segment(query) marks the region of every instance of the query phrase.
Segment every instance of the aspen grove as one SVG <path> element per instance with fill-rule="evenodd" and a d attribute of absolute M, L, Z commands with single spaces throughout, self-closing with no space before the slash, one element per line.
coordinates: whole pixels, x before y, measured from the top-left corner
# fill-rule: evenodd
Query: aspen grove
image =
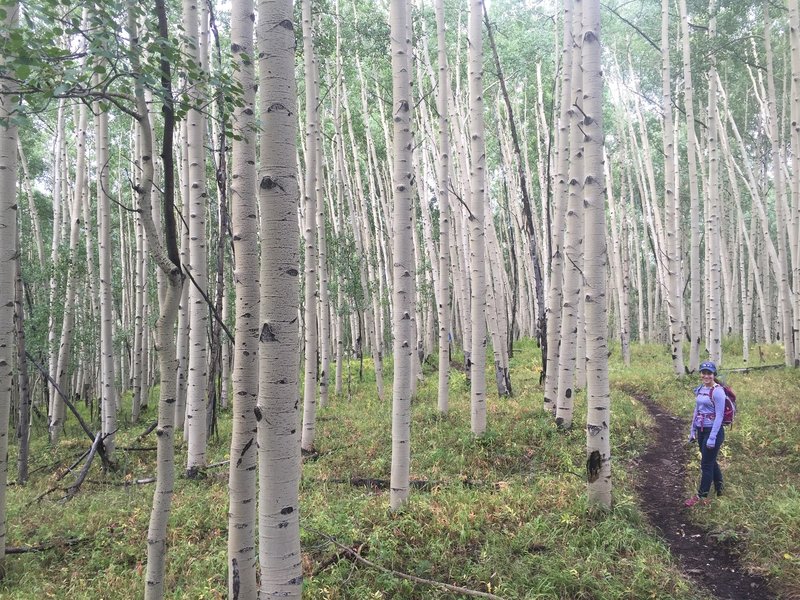
<path fill-rule="evenodd" d="M 658 425 L 644 408 L 652 399 L 677 420 L 690 417 L 699 364 L 710 360 L 741 384 L 746 402 L 723 458 L 734 491 L 703 525 L 742 543 L 742 570 L 765 577 L 775 598 L 799 593 L 798 412 L 757 402 L 790 402 L 800 385 L 800 1 L 491 0 L 106 0 L 0 0 L 0 597 L 223 598 L 689 598 L 698 593 L 640 516 L 648 476 L 638 463 Z M 757 489 L 781 507 L 773 558 L 749 529 L 761 517 L 743 490 Z M 765 491 L 732 448 L 770 463 L 780 484 Z M 695 467 L 676 474 L 679 488 L 694 486 Z M 771 437 L 753 419 L 775 414 Z M 741 524 L 724 520 L 742 510 Z"/>

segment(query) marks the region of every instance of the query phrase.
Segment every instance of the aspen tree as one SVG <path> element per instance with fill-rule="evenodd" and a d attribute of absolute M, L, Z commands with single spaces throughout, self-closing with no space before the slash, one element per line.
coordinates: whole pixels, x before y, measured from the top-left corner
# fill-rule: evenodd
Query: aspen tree
<path fill-rule="evenodd" d="M 609 434 L 610 416 L 610 396 L 608 376 L 607 316 L 606 293 L 607 255 L 606 242 L 603 155 L 604 138 L 602 116 L 603 80 L 601 58 L 600 23 L 600 0 L 585 0 L 583 4 L 583 26 L 581 64 L 583 75 L 583 84 L 584 166 L 585 182 L 583 188 L 586 207 L 584 215 L 586 241 L 584 262 L 585 276 L 585 307 L 587 350 L 587 451 L 588 504 L 611 508 L 611 454 Z"/>
<path fill-rule="evenodd" d="M 362 341 L 362 353 L 364 341 L 372 352 L 374 365 L 378 397 L 384 399 L 382 347 L 376 324 L 379 320 L 376 314 L 375 305 L 371 307 L 368 303 L 371 297 L 375 299 L 369 288 L 370 278 L 368 274 L 371 253 L 369 248 L 368 219 L 366 213 L 360 162 L 356 160 L 353 164 L 353 174 L 356 182 L 345 185 L 348 208 L 353 227 L 353 239 L 358 256 L 362 258 L 358 262 L 358 271 L 360 290 L 365 303 L 364 312 L 366 331 L 366 339 Z M 353 155 L 357 156 L 359 152 L 353 130 L 352 119 L 347 91 L 342 77 L 337 77 L 336 88 L 337 107 L 334 111 L 334 125 L 337 138 L 341 140 L 341 144 L 337 145 L 337 164 L 342 164 L 343 172 L 348 173 L 344 150 L 344 136 L 342 132 L 338 106 L 342 105 L 345 111 L 347 129 L 350 139 L 350 146 Z M 337 45 L 342 41 L 337 19 Z M 341 74 L 342 68 L 336 69 Z"/>
<path fill-rule="evenodd" d="M 32 184 L 26 157 L 22 144 L 18 139 L 17 146 L 19 165 L 21 167 L 23 176 L 23 184 L 28 201 L 28 210 L 30 214 L 31 225 L 33 232 L 37 253 L 36 255 L 40 265 L 44 266 L 46 263 L 43 234 L 38 210 L 36 206 Z"/>
<path fill-rule="evenodd" d="M 298 315 L 299 305 L 298 176 L 296 159 L 297 105 L 294 75 L 295 37 L 292 4 L 289 0 L 273 1 L 259 0 L 257 32 L 259 74 L 260 156 L 258 195 L 261 219 L 261 302 L 259 336 L 259 396 L 255 414 L 258 422 L 259 506 L 259 526 L 260 596 L 300 599 L 302 588 L 302 564 L 299 524 L 299 486 L 301 470 L 298 376 L 300 364 Z"/>
<path fill-rule="evenodd" d="M 619 312 L 618 319 L 621 349 L 624 365 L 630 366 L 631 357 L 630 350 L 630 338 L 628 292 L 629 287 L 625 280 L 620 237 L 616 208 L 616 203 L 613 193 L 613 180 L 610 169 L 610 161 L 604 150 L 604 176 L 607 183 L 608 204 L 612 245 L 612 273 Z M 625 199 L 624 178 L 620 198 Z"/>
<path fill-rule="evenodd" d="M 259 304 L 260 287 L 258 241 L 258 212 L 256 192 L 256 139 L 255 98 L 256 94 L 254 28 L 255 13 L 253 0 L 242 0 L 232 5 L 231 22 L 231 48 L 234 65 L 234 78 L 242 90 L 241 105 L 233 110 L 231 197 L 233 245 L 236 259 L 234 268 L 235 306 L 236 323 L 232 380 L 233 388 L 233 418 L 230 456 L 228 538 L 228 589 L 230 599 L 253 600 L 257 596 L 255 536 L 256 526 L 256 506 L 257 426 L 255 410 L 258 398 Z"/>
<path fill-rule="evenodd" d="M 407 0 L 390 0 L 390 14 L 393 96 L 392 106 L 394 142 L 393 152 L 392 179 L 394 205 L 393 216 L 393 348 L 394 364 L 392 426 L 392 456 L 390 494 L 390 508 L 397 511 L 406 501 L 409 493 L 412 365 L 414 347 L 413 314 L 415 309 L 413 282 L 414 275 L 413 252 L 411 230 L 413 226 L 411 189 L 412 163 L 410 64 L 410 43 L 407 19 Z"/>
<path fill-rule="evenodd" d="M 700 352 L 700 334 L 701 288 L 702 265 L 700 261 L 700 238 L 701 226 L 697 169 L 694 100 L 694 91 L 692 77 L 689 24 L 686 0 L 678 0 L 681 24 L 681 39 L 684 92 L 684 108 L 686 116 L 687 154 L 690 206 L 690 242 L 689 265 L 690 276 L 689 323 L 689 369 L 692 373 L 698 369 Z"/>
<path fill-rule="evenodd" d="M 135 221 L 136 242 L 135 253 L 135 292 L 134 337 L 132 373 L 132 386 L 133 390 L 131 412 L 131 420 L 134 424 L 138 422 L 143 397 L 147 392 L 144 383 L 144 372 L 145 366 L 144 362 L 145 308 L 145 293 L 147 281 L 144 232 L 141 219 L 137 214 Z M 135 147 L 137 165 L 141 165 L 141 143 L 138 134 Z"/>
<path fill-rule="evenodd" d="M 662 58 L 662 129 L 664 160 L 664 193 L 666 252 L 666 298 L 669 316 L 673 371 L 678 376 L 684 375 L 682 305 L 682 294 L 680 277 L 679 230 L 674 225 L 679 208 L 674 178 L 675 166 L 675 143 L 674 145 L 671 87 L 669 28 L 669 16 L 670 0 L 662 0 L 661 54 Z"/>
<path fill-rule="evenodd" d="M 437 170 L 439 213 L 440 217 L 439 224 L 439 295 L 438 303 L 439 316 L 438 410 L 445 415 L 449 409 L 449 390 L 448 386 L 450 362 L 451 315 L 449 275 L 450 269 L 450 229 L 449 174 L 450 148 L 448 102 L 450 91 L 450 76 L 448 66 L 445 27 L 444 5 L 443 0 L 434 0 L 437 28 L 438 82 L 437 97 L 437 109 L 439 117 L 438 161 Z"/>
<path fill-rule="evenodd" d="M 4 579 L 7 523 L 6 514 L 6 493 L 8 473 L 8 433 L 10 409 L 12 401 L 14 337 L 14 305 L 16 256 L 17 252 L 15 240 L 18 236 L 17 211 L 17 150 L 18 132 L 12 118 L 15 114 L 18 101 L 11 83 L 12 79 L 4 79 L 0 84 L 0 229 L 3 233 L 0 244 L 0 579 Z M 0 41 L 5 42 L 17 24 L 18 14 L 18 3 L 13 0 L 0 4 L 3 10 L 3 29 L 0 35 Z M 6 73 L 6 56 L 0 53 L 0 65 Z"/>
<path fill-rule="evenodd" d="M 472 324 L 471 315 L 471 297 L 470 293 L 471 283 L 469 275 L 469 231 L 466 221 L 465 211 L 471 204 L 471 191 L 468 185 L 462 185 L 469 172 L 468 160 L 465 136 L 462 131 L 463 118 L 459 114 L 452 96 L 448 108 L 448 113 L 456 117 L 450 120 L 453 128 L 453 146 L 458 160 L 453 163 L 454 173 L 451 177 L 451 183 L 460 182 L 461 202 L 457 205 L 458 209 L 453 211 L 453 245 L 459 261 L 452 263 L 458 266 L 453 269 L 457 280 L 456 290 L 459 298 L 459 307 L 465 370 L 467 379 L 471 377 Z"/>
<path fill-rule="evenodd" d="M 566 209 L 564 246 L 563 289 L 558 377 L 558 393 L 556 401 L 556 423 L 567 430 L 571 427 L 575 392 L 573 382 L 576 359 L 577 338 L 580 333 L 577 328 L 577 312 L 582 285 L 580 272 L 583 253 L 583 150 L 581 141 L 584 137 L 579 127 L 582 117 L 577 103 L 582 97 L 581 34 L 582 0 L 576 0 L 573 4 L 572 25 L 573 53 L 571 83 L 571 104 L 569 108 L 570 122 L 569 190 Z"/>
<path fill-rule="evenodd" d="M 17 355 L 19 400 L 17 412 L 18 417 L 17 426 L 18 455 L 17 460 L 17 485 L 25 485 L 29 474 L 28 467 L 30 432 L 31 394 L 27 366 L 26 347 L 24 321 L 25 321 L 23 287 L 20 259 L 20 232 L 19 223 L 17 225 L 15 244 L 16 251 L 15 266 L 14 319 Z M 5 514 L 0 510 L 0 520 Z M 0 575 L 3 568 L 0 564 Z M 22 160 L 21 155 L 19 155 L 20 163 Z M 0 57 L 0 66 L 3 61 Z"/>
<path fill-rule="evenodd" d="M 58 266 L 63 227 L 62 222 L 68 214 L 66 207 L 66 196 L 63 191 L 64 186 L 63 165 L 66 160 L 65 119 L 65 100 L 61 100 L 57 111 L 56 122 L 56 131 L 53 155 L 53 227 L 50 252 L 50 262 L 51 268 L 49 285 L 48 320 L 48 371 L 50 380 L 55 381 L 57 374 L 58 355 L 56 346 L 57 342 L 57 325 L 55 308 L 59 291 L 58 280 Z M 56 395 L 55 388 L 49 383 L 48 388 L 48 420 L 52 419 Z"/>
<path fill-rule="evenodd" d="M 537 331 L 536 336 L 542 349 L 542 368 L 546 366 L 547 356 L 547 324 L 544 311 L 544 287 L 536 229 L 534 222 L 534 212 L 528 189 L 528 182 L 530 178 L 527 168 L 528 163 L 520 149 L 520 141 L 517 129 L 512 105 L 507 88 L 495 42 L 485 5 L 483 9 L 487 25 L 488 38 L 495 62 L 501 90 L 505 103 L 508 116 L 508 124 L 514 151 L 520 190 L 523 206 L 523 213 L 526 233 L 529 240 L 530 259 L 534 271 L 536 295 L 537 315 Z"/>
<path fill-rule="evenodd" d="M 564 261 L 563 246 L 565 231 L 565 219 L 568 195 L 570 155 L 570 108 L 572 100 L 572 67 L 573 53 L 572 22 L 573 0 L 564 0 L 563 11 L 562 71 L 560 105 L 555 144 L 556 148 L 553 223 L 551 228 L 549 266 L 550 274 L 547 304 L 547 345 L 548 351 L 545 369 L 544 410 L 555 415 L 558 395 L 559 369 L 559 360 L 561 349 L 561 309 L 563 296 L 562 279 Z"/>
<path fill-rule="evenodd" d="M 789 287 L 788 274 L 786 240 L 787 215 L 784 207 L 786 203 L 782 152 L 776 103 L 776 97 L 771 39 L 771 21 L 769 13 L 769 3 L 765 0 L 763 5 L 764 15 L 764 40 L 766 56 L 767 82 L 767 120 L 771 146 L 772 173 L 774 184 L 778 249 L 778 259 L 780 267 L 778 282 L 782 329 L 781 336 L 784 348 L 786 366 L 793 366 L 795 362 L 792 304 L 791 291 Z"/>
<path fill-rule="evenodd" d="M 305 335 L 304 388 L 303 417 L 301 444 L 302 449 L 311 453 L 314 448 L 316 421 L 316 395 L 318 338 L 317 333 L 317 268 L 316 237 L 317 231 L 316 182 L 317 170 L 316 166 L 318 137 L 317 132 L 318 123 L 317 106 L 317 60 L 313 49 L 311 0 L 302 0 L 302 11 L 303 56 L 305 72 L 305 107 L 306 127 L 304 204 L 305 208 L 304 231 L 305 265 L 304 313 Z"/>
<path fill-rule="evenodd" d="M 190 320 L 191 307 L 189 303 L 189 285 L 183 285 L 179 309 L 177 331 L 177 358 L 178 362 L 177 379 L 177 399 L 175 407 L 175 420 L 176 430 L 184 431 L 186 416 L 186 404 L 188 373 Z M 179 174 L 181 195 L 180 260 L 182 265 L 190 265 L 189 212 L 189 182 L 188 177 L 189 165 L 187 144 L 185 143 L 187 128 L 186 119 L 181 121 L 179 132 Z"/>
<path fill-rule="evenodd" d="M 317 172 L 316 180 L 317 210 L 317 235 L 319 270 L 319 287 L 320 361 L 319 383 L 320 407 L 326 406 L 328 400 L 329 388 L 328 383 L 330 363 L 330 341 L 331 329 L 329 284 L 325 208 L 323 182 L 323 167 L 321 139 L 318 139 L 316 164 Z M 321 137 L 318 129 L 317 135 Z"/>
<path fill-rule="evenodd" d="M 109 193 L 109 151 L 108 114 L 99 102 L 94 102 L 93 107 L 95 122 L 95 136 L 97 171 L 97 218 L 99 230 L 98 248 L 99 254 L 100 351 L 101 359 L 101 430 L 104 437 L 103 442 L 107 459 L 113 462 L 114 444 L 114 434 L 117 428 L 117 403 L 115 382 L 113 332 L 112 266 L 111 227 L 111 209 Z"/>
<path fill-rule="evenodd" d="M 206 122 L 200 108 L 203 101 L 203 91 L 198 83 L 190 78 L 188 85 L 189 108 L 186 117 L 187 129 L 186 142 L 188 159 L 187 181 L 190 195 L 183 200 L 189 204 L 189 220 L 190 256 L 189 264 L 184 267 L 191 274 L 193 281 L 189 282 L 190 327 L 189 334 L 189 353 L 187 379 L 186 436 L 188 447 L 186 472 L 189 477 L 195 477 L 205 468 L 207 439 L 208 327 L 209 312 L 206 303 L 208 273 L 206 235 L 206 219 L 207 201 L 204 142 Z M 201 65 L 198 6 L 195 0 L 183 0 L 183 27 L 186 40 L 184 51 L 188 59 L 196 65 Z"/>
<path fill-rule="evenodd" d="M 86 172 L 85 168 L 86 152 L 87 106 L 80 105 L 77 122 L 75 182 L 70 217 L 69 257 L 66 287 L 64 298 L 64 310 L 55 381 L 57 385 L 62 391 L 66 391 L 72 347 L 76 312 L 75 299 L 77 291 L 78 276 L 76 272 L 79 240 L 82 223 L 82 214 L 81 203 L 85 200 L 86 188 Z M 64 422 L 65 408 L 63 400 L 57 396 L 52 399 L 53 409 L 49 427 L 51 444 L 57 444 Z"/>
<path fill-rule="evenodd" d="M 469 233 L 471 288 L 471 308 L 470 319 L 472 323 L 471 362 L 471 428 L 474 435 L 482 435 L 486 428 L 486 386 L 485 377 L 486 349 L 486 309 L 485 228 L 484 217 L 486 201 L 485 194 L 485 166 L 486 162 L 483 109 L 483 57 L 482 26 L 483 0 L 470 0 L 468 27 L 469 49 L 469 115 L 471 211 Z"/>
<path fill-rule="evenodd" d="M 707 344 L 710 359 L 718 363 L 722 360 L 721 333 L 721 280 L 720 231 L 721 227 L 719 193 L 719 149 L 718 136 L 719 122 L 717 106 L 717 81 L 716 54 L 711 54 L 709 58 L 708 121 L 707 135 L 708 151 L 708 185 L 706 223 L 707 230 L 708 266 L 708 304 L 709 308 L 708 329 L 709 333 Z M 716 17 L 717 11 L 716 0 L 709 0 L 709 39 L 712 44 L 716 43 Z"/>
<path fill-rule="evenodd" d="M 797 259 L 794 265 L 792 280 L 795 284 L 794 304 L 795 336 L 800 332 L 800 290 L 797 286 L 800 282 L 800 7 L 797 0 L 787 0 L 789 14 L 790 70 L 791 81 L 790 90 L 790 123 L 791 163 L 793 176 L 790 180 L 792 203 L 794 214 L 795 238 L 797 245 L 794 254 Z M 795 367 L 800 359 L 800 340 L 795 337 Z"/>
<path fill-rule="evenodd" d="M 162 244 L 152 216 L 151 197 L 153 186 L 153 138 L 140 63 L 141 50 L 136 23 L 136 8 L 133 0 L 128 0 L 127 7 L 128 16 L 127 31 L 129 38 L 138 126 L 141 143 L 141 184 L 136 189 L 140 216 L 150 244 L 150 252 L 164 275 L 162 280 L 167 289 L 161 294 L 160 312 L 156 326 L 156 348 L 159 360 L 160 388 L 157 428 L 157 478 L 147 538 L 147 559 L 145 593 L 145 600 L 159 600 L 164 597 L 165 588 L 167 527 L 170 513 L 174 482 L 174 435 L 176 388 L 177 381 L 174 376 L 177 366 L 174 332 L 183 281 L 179 260 L 174 205 L 173 135 L 174 125 L 174 112 L 172 106 L 171 68 L 169 60 L 163 53 L 159 56 L 161 83 L 162 112 L 164 116 L 162 149 L 161 156 L 164 166 L 163 196 L 164 244 Z M 158 33 L 164 45 L 168 40 L 166 8 L 162 0 L 156 0 L 155 5 L 158 18 Z"/>
<path fill-rule="evenodd" d="M 737 205 L 737 210 L 743 220 L 743 214 L 740 207 L 739 192 L 738 186 L 733 183 L 734 179 L 733 172 L 737 173 L 744 182 L 751 196 L 752 229 L 753 233 L 745 237 L 746 241 L 753 239 L 757 221 L 757 213 L 761 216 L 762 226 L 767 222 L 766 215 L 755 178 L 748 159 L 743 160 L 744 172 L 737 161 L 734 161 L 732 152 L 729 146 L 726 129 L 721 126 L 720 131 L 720 139 L 727 162 L 733 195 Z M 767 298 L 767 292 L 763 289 L 760 275 L 755 277 L 754 284 L 758 295 L 760 311 L 764 328 L 765 340 L 771 339 L 769 331 L 768 321 L 764 316 L 769 314 Z M 721 98 L 726 117 L 739 144 L 741 151 L 745 149 L 737 128 L 728 108 L 725 90 L 720 88 Z M 768 227 L 763 227 L 761 232 L 767 235 L 763 238 L 767 246 L 767 251 L 761 254 L 768 254 L 777 269 L 777 254 L 771 239 L 768 234 Z M 748 241 L 748 252 L 750 260 L 751 270 L 758 274 L 760 270 L 756 258 L 758 254 L 755 243 L 751 246 Z"/>

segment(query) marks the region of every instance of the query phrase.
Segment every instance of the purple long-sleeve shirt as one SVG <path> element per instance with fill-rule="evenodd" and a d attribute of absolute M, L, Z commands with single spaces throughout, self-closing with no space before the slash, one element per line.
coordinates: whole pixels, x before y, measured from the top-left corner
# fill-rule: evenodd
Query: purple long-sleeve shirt
<path fill-rule="evenodd" d="M 692 420 L 691 435 L 695 438 L 697 429 L 703 429 L 710 428 L 711 432 L 708 439 L 707 445 L 711 446 L 715 445 L 717 435 L 722 424 L 724 414 L 725 402 L 725 392 L 722 385 L 717 384 L 713 388 L 709 388 L 703 385 L 696 388 L 696 404 Z"/>

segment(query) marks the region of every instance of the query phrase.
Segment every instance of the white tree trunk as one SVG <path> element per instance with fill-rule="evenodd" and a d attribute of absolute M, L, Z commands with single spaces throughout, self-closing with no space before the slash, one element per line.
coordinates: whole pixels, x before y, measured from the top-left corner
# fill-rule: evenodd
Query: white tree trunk
<path fill-rule="evenodd" d="M 100 103 L 96 102 L 93 106 L 95 117 L 95 136 L 97 171 L 97 192 L 98 196 L 97 217 L 99 232 L 98 246 L 99 250 L 100 349 L 101 361 L 101 417 L 103 440 L 107 460 L 113 461 L 114 443 L 114 433 L 117 428 L 117 394 L 115 384 L 113 332 L 112 265 L 113 250 L 111 243 L 111 214 L 108 158 L 109 152 L 108 114 L 100 108 Z"/>
<path fill-rule="evenodd" d="M 485 258 L 485 166 L 486 162 L 484 132 L 483 101 L 483 51 L 482 34 L 483 0 L 470 0 L 468 28 L 469 46 L 469 115 L 471 214 L 470 221 L 471 320 L 472 324 L 471 361 L 471 429 L 473 434 L 482 435 L 486 428 L 486 378 L 485 374 L 486 352 L 486 281 Z"/>
<path fill-rule="evenodd" d="M 451 318 L 449 274 L 450 274 L 450 239 L 449 166 L 450 154 L 448 99 L 450 91 L 445 31 L 444 5 L 442 0 L 436 0 L 434 4 L 437 24 L 438 59 L 438 81 L 437 104 L 439 119 L 439 138 L 437 171 L 439 211 L 440 218 L 439 223 L 439 292 L 438 309 L 439 329 L 438 409 L 443 415 L 449 411 L 449 378 L 450 358 Z"/>
<path fill-rule="evenodd" d="M 318 137 L 316 129 L 318 125 L 317 108 L 317 63 L 313 48 L 311 0 L 302 0 L 302 13 L 303 54 L 305 73 L 305 104 L 306 130 L 304 202 L 305 206 L 304 233 L 305 261 L 304 317 L 305 331 L 304 388 L 303 417 L 301 447 L 308 452 L 312 452 L 314 448 L 316 421 L 317 350 L 318 346 L 317 327 L 317 268 L 318 264 L 316 242 L 317 229 L 316 182 L 317 170 L 316 166 Z"/>
<path fill-rule="evenodd" d="M 258 421 L 259 491 L 259 555 L 261 574 L 259 594 L 261 598 L 280 597 L 300 600 L 302 588 L 302 565 L 299 524 L 299 486 L 301 469 L 299 418 L 298 375 L 300 364 L 298 315 L 299 305 L 298 179 L 296 159 L 297 109 L 294 75 L 294 55 L 295 39 L 292 4 L 289 0 L 273 1 L 259 0 L 257 33 L 259 65 L 260 164 L 259 175 L 259 199 L 261 219 L 261 319 L 259 345 L 259 393 L 256 417 Z"/>
<path fill-rule="evenodd" d="M 232 380 L 233 388 L 233 418 L 230 457 L 228 539 L 228 581 L 229 599 L 254 600 L 257 596 L 255 531 L 256 527 L 256 507 L 257 425 L 255 409 L 258 398 L 259 370 L 259 297 L 260 291 L 258 237 L 258 212 L 256 192 L 256 162 L 255 105 L 256 87 L 254 63 L 254 24 L 255 14 L 253 0 L 243 0 L 232 5 L 231 36 L 235 80 L 242 88 L 242 105 L 233 111 L 233 125 L 231 189 L 232 237 L 236 259 L 234 276 L 236 321 Z"/>
<path fill-rule="evenodd" d="M 610 395 L 608 376 L 607 316 L 606 293 L 607 260 L 604 200 L 603 143 L 602 106 L 603 88 L 600 35 L 600 0 L 585 0 L 583 10 L 582 63 L 583 80 L 584 146 L 584 196 L 586 200 L 585 219 L 586 252 L 584 260 L 585 284 L 585 308 L 587 347 L 587 443 L 588 503 L 606 508 L 611 507 Z"/>
<path fill-rule="evenodd" d="M 673 133 L 673 125 L 671 87 L 669 28 L 669 14 L 670 4 L 669 0 L 662 0 L 661 52 L 662 56 L 662 110 L 663 114 L 662 129 L 664 160 L 664 203 L 665 211 L 666 263 L 667 279 L 664 283 L 666 287 L 666 297 L 670 327 L 671 348 L 673 371 L 678 376 L 684 376 L 682 304 L 682 294 L 680 272 L 680 243 L 678 239 L 679 232 L 673 225 L 679 212 L 679 202 L 674 180 L 675 174 L 675 139 Z"/>
<path fill-rule="evenodd" d="M 70 365 L 75 317 L 75 301 L 78 279 L 76 272 L 77 251 L 82 221 L 81 204 L 84 200 L 86 184 L 85 156 L 86 152 L 87 106 L 81 105 L 77 126 L 77 150 L 75 174 L 75 186 L 73 192 L 73 201 L 70 214 L 71 219 L 69 249 L 69 258 L 66 288 L 64 299 L 64 311 L 55 382 L 63 392 L 68 393 L 67 383 Z M 53 409 L 50 424 L 50 436 L 51 444 L 57 443 L 64 422 L 65 408 L 63 400 L 58 396 L 53 398 Z"/>
<path fill-rule="evenodd" d="M 8 93 L 13 91 L 9 80 L 3 80 L 0 84 L 0 151 L 0 229 L 3 233 L 0 243 L 0 579 L 5 577 L 6 525 L 6 490 L 8 474 L 8 437 L 9 417 L 12 397 L 14 354 L 14 295 L 15 283 L 17 224 L 16 198 L 17 194 L 17 128 L 8 118 L 14 114 L 18 98 Z M 16 26 L 18 15 L 18 4 L 13 0 L 4 4 L 3 34 L 0 34 L 0 41 L 4 41 L 10 30 Z M 0 53 L 0 67 L 5 67 L 6 57 Z"/>
<path fill-rule="evenodd" d="M 204 139 L 205 118 L 199 107 L 204 98 L 197 82 L 190 81 L 188 91 L 192 104 L 187 113 L 187 136 L 189 197 L 184 200 L 189 203 L 190 262 L 187 269 L 194 281 L 188 281 L 190 313 L 189 352 L 187 384 L 187 428 L 186 437 L 188 441 L 187 464 L 187 476 L 196 476 L 206 465 L 207 424 L 208 344 L 208 326 L 209 312 L 204 295 L 207 296 L 208 278 L 206 231 L 206 216 L 207 202 Z M 183 0 L 183 27 L 187 42 L 183 50 L 189 59 L 200 63 L 199 22 L 198 7 L 195 0 Z"/>
<path fill-rule="evenodd" d="M 559 369 L 559 361 L 561 346 L 561 313 L 563 297 L 562 279 L 564 264 L 563 247 L 566 223 L 565 218 L 568 199 L 570 155 L 570 108 L 572 101 L 572 16 L 573 4 L 572 0 L 564 0 L 563 11 L 564 15 L 562 51 L 562 71 L 560 105 L 556 138 L 556 166 L 553 205 L 553 224 L 550 235 L 550 274 L 547 307 L 547 358 L 545 370 L 544 403 L 544 410 L 555 415 L 558 395 Z"/>
<path fill-rule="evenodd" d="M 576 103 L 582 98 L 582 72 L 580 47 L 582 0 L 576 0 L 573 4 L 572 24 L 573 40 L 573 51 L 571 85 L 570 128 L 569 191 L 565 222 L 563 281 L 558 380 L 558 393 L 556 397 L 556 424 L 568 430 L 572 425 L 575 389 L 573 384 L 578 336 L 577 314 L 582 285 L 581 278 L 583 255 L 583 187 L 584 183 L 582 134 L 580 127 L 583 117 Z"/>
<path fill-rule="evenodd" d="M 393 97 L 392 109 L 394 130 L 392 177 L 394 206 L 393 223 L 393 337 L 394 372 L 392 420 L 392 454 L 390 496 L 390 508 L 397 511 L 405 502 L 409 494 L 412 363 L 414 350 L 414 334 L 412 321 L 414 310 L 414 286 L 415 266 L 412 261 L 413 251 L 411 229 L 413 225 L 411 187 L 412 172 L 411 137 L 410 42 L 408 35 L 407 12 L 407 0 L 390 0 L 390 13 Z"/>

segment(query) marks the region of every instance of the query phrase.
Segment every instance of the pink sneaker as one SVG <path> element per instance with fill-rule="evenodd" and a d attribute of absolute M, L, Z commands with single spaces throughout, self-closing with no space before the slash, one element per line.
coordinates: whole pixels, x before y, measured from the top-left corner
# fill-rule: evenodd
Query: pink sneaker
<path fill-rule="evenodd" d="M 709 504 L 710 500 L 707 498 L 702 498 L 696 495 L 684 501 L 684 506 L 689 508 L 694 506 L 694 505 L 699 503 L 704 506 Z"/>

